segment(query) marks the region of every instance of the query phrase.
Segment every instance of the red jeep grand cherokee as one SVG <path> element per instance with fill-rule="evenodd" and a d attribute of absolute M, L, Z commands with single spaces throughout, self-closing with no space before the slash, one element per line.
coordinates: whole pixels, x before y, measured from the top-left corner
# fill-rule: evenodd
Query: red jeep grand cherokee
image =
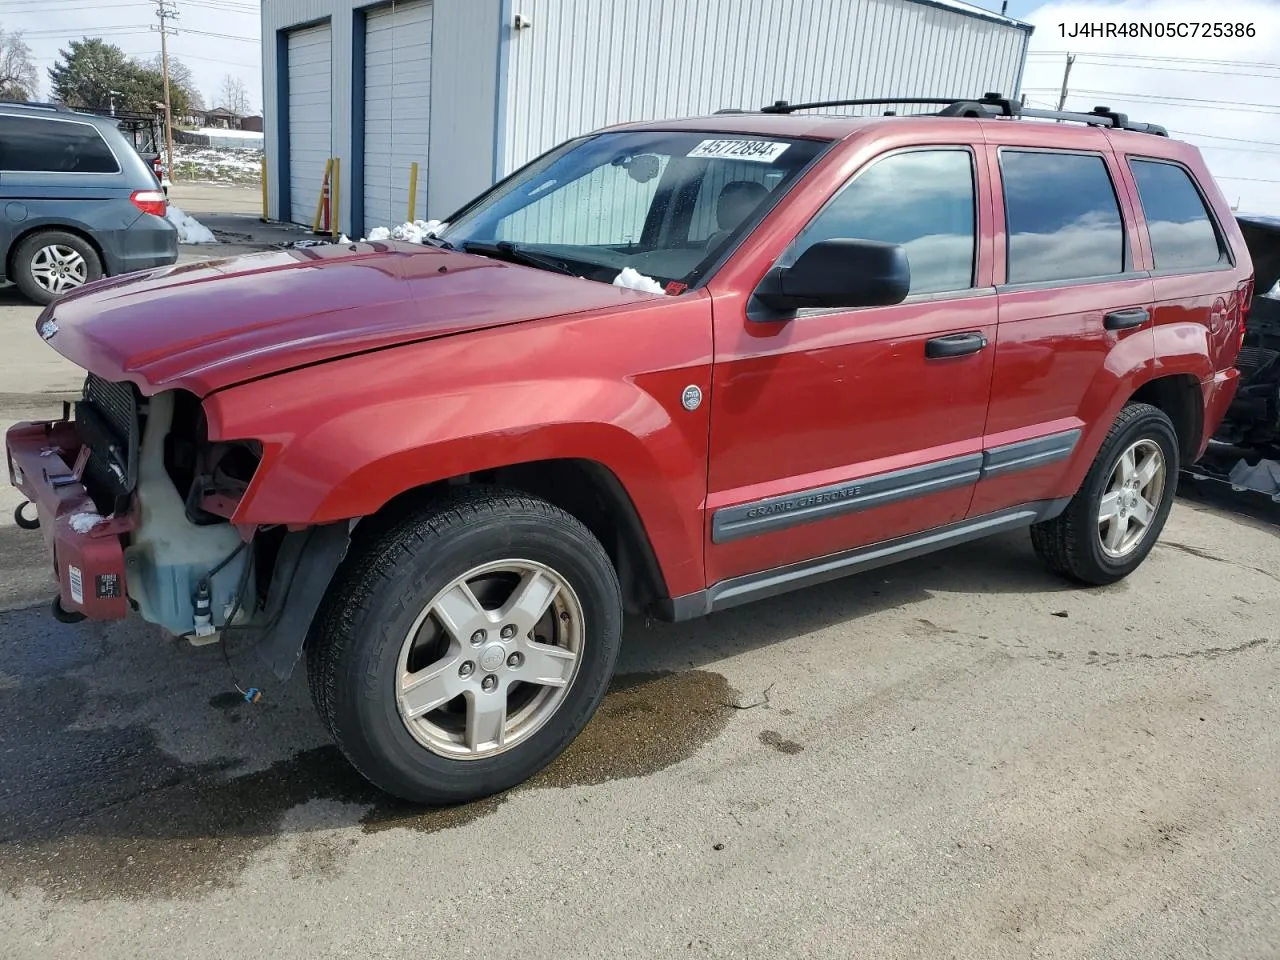
<path fill-rule="evenodd" d="M 1111 112 L 1044 115 L 989 94 L 978 101 L 921 101 L 928 115 L 839 117 L 798 105 L 612 128 L 559 145 L 463 208 L 425 245 L 379 242 L 307 248 L 153 271 L 91 284 L 45 310 L 37 330 L 58 352 L 88 370 L 83 399 L 59 421 L 17 424 L 6 435 L 13 481 L 31 502 L 19 519 L 45 531 L 61 590 L 53 611 L 63 619 L 124 617 L 129 608 L 172 634 L 255 652 L 282 681 L 305 650 L 314 703 L 345 755 L 373 783 L 413 802 L 459 802 L 512 787 L 552 761 L 587 724 L 605 691 L 619 651 L 624 609 L 683 620 L 1012 528 L 1026 527 L 1050 568 L 1082 584 L 1108 584 L 1130 574 L 1150 552 L 1171 508 L 1178 468 L 1198 458 L 1232 398 L 1253 270 L 1235 219 L 1196 149 Z"/>

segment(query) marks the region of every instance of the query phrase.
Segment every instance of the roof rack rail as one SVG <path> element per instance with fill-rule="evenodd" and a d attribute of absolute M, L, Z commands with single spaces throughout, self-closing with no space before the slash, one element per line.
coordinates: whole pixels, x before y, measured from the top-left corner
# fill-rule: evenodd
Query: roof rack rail
<path fill-rule="evenodd" d="M 48 102 L 22 101 L 10 99 L 0 99 L 0 105 L 25 107 L 63 112 L 71 112 L 67 105 Z"/>
<path fill-rule="evenodd" d="M 789 114 L 800 110 L 848 106 L 934 105 L 943 107 L 935 114 L 920 114 L 926 116 L 985 118 L 996 117 L 1050 119 L 1113 128 L 1165 137 L 1169 136 L 1167 129 L 1157 124 L 1132 122 L 1125 114 L 1115 112 L 1105 106 L 1097 106 L 1088 113 L 1029 108 L 998 93 L 987 92 L 980 99 L 954 98 L 873 98 L 806 102 L 793 104 L 781 99 L 761 108 L 759 112 L 770 114 Z M 892 111 L 884 111 L 886 116 L 897 115 Z"/>

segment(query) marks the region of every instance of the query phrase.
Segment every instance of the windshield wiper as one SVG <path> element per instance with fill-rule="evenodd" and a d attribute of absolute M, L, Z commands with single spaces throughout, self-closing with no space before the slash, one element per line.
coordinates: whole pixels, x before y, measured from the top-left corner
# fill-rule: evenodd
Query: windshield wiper
<path fill-rule="evenodd" d="M 448 250 L 453 250 L 454 246 L 451 242 L 443 239 L 433 234 L 424 237 L 423 243 L 428 244 Z"/>
<path fill-rule="evenodd" d="M 501 241 L 495 244 L 476 242 L 464 242 L 462 247 L 465 252 L 496 257 L 510 262 L 549 270 L 576 278 L 579 274 L 562 261 L 526 250 L 508 241 Z"/>

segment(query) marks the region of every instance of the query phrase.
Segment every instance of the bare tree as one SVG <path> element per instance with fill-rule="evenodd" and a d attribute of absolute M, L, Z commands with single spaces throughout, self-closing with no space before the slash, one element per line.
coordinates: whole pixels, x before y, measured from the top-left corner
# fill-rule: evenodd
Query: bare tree
<path fill-rule="evenodd" d="M 7 32 L 0 28 L 0 99 L 20 100 L 25 101 L 37 98 L 39 91 L 38 75 L 30 48 L 23 40 L 21 32 Z"/>
<path fill-rule="evenodd" d="M 169 70 L 171 86 L 175 89 L 182 91 L 186 99 L 184 109 L 188 112 L 204 112 L 205 105 L 191 69 L 174 55 L 169 56 Z M 162 76 L 163 66 L 161 54 L 156 54 L 151 59 L 138 61 L 146 68 L 156 74 Z"/>
<path fill-rule="evenodd" d="M 238 77 L 227 73 L 223 79 L 217 94 L 215 107 L 223 107 L 238 117 L 246 116 L 250 109 L 249 95 L 245 83 Z"/>

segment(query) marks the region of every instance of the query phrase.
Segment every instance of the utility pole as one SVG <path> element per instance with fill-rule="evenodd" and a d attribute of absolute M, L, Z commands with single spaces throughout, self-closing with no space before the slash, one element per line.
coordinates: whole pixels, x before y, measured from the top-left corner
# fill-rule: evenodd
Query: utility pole
<path fill-rule="evenodd" d="M 174 170 L 174 156 L 172 122 L 172 108 L 170 90 L 169 64 L 167 48 L 167 39 L 171 32 L 176 33 L 168 24 L 169 20 L 178 18 L 178 11 L 171 0 L 155 0 L 157 7 L 156 13 L 160 21 L 159 27 L 153 25 L 151 29 L 160 33 L 162 46 L 162 61 L 168 177 L 171 183 L 175 181 Z"/>
<path fill-rule="evenodd" d="M 1057 111 L 1063 111 L 1065 107 L 1068 90 L 1068 82 L 1071 69 L 1076 59 L 1076 55 L 1068 53 L 1066 62 L 1059 100 L 1057 107 Z"/>

